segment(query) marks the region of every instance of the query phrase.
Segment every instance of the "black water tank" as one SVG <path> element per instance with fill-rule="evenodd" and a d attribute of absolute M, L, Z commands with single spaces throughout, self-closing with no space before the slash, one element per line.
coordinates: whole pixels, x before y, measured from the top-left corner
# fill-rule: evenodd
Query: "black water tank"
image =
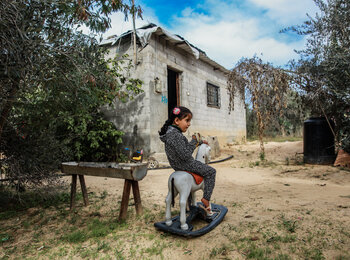
<path fill-rule="evenodd" d="M 335 155 L 334 136 L 330 127 L 327 121 L 324 117 L 314 117 L 307 119 L 304 123 L 304 133 L 303 137 L 304 153 L 304 162 L 312 164 L 333 164 L 335 159 Z M 331 126 L 334 130 L 334 122 L 330 121 Z"/>

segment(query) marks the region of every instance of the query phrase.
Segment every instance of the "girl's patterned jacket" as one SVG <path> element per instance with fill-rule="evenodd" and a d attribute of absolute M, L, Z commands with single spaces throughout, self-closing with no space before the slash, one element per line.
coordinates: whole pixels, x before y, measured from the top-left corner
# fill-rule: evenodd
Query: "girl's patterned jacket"
<path fill-rule="evenodd" d="M 181 130 L 175 126 L 169 126 L 167 131 L 165 135 L 160 136 L 160 140 L 165 143 L 165 151 L 169 162 L 171 166 L 174 170 L 183 170 L 187 168 L 194 160 L 192 154 L 195 149 L 197 144 L 197 140 L 193 139 L 189 142 L 186 137 L 182 134 Z"/>

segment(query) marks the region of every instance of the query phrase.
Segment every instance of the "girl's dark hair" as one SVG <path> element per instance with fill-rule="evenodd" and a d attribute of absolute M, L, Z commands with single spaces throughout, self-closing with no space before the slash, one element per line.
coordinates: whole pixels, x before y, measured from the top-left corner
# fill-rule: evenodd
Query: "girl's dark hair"
<path fill-rule="evenodd" d="M 169 117 L 160 130 L 159 133 L 160 136 L 165 134 L 169 126 L 174 123 L 175 118 L 179 118 L 181 120 L 190 114 L 192 117 L 192 113 L 188 108 L 181 106 L 176 106 L 171 112 Z"/>

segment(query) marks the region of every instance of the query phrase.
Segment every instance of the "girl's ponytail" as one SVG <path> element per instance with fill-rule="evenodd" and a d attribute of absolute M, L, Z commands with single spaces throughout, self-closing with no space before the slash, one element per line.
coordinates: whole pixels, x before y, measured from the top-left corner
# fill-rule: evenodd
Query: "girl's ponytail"
<path fill-rule="evenodd" d="M 173 123 L 176 117 L 177 117 L 181 120 L 190 114 L 192 117 L 192 113 L 188 108 L 180 106 L 176 106 L 172 111 L 168 119 L 164 124 L 160 130 L 159 133 L 160 136 L 164 135 L 167 131 L 169 126 Z"/>
<path fill-rule="evenodd" d="M 172 124 L 174 119 L 173 120 L 171 116 L 167 121 L 165 121 L 164 125 L 162 127 L 159 132 L 160 137 L 161 136 L 164 135 L 167 131 L 168 127 Z"/>

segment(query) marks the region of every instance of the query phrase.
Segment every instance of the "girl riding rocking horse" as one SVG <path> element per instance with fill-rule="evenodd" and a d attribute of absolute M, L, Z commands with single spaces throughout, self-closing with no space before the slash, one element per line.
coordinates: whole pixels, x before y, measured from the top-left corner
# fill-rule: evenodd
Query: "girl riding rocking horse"
<path fill-rule="evenodd" d="M 159 132 L 161 141 L 165 143 L 165 151 L 169 162 L 172 168 L 176 171 L 184 171 L 196 173 L 204 178 L 204 192 L 201 201 L 208 216 L 214 215 L 213 214 L 210 203 L 211 196 L 215 185 L 216 171 L 213 167 L 196 160 L 191 156 L 196 147 L 202 143 L 209 144 L 205 141 L 198 141 L 196 135 L 192 135 L 192 140 L 189 142 L 183 134 L 188 129 L 191 124 L 191 120 L 193 116 L 192 112 L 187 107 L 178 106 L 173 109 L 168 120 L 165 123 Z"/>

